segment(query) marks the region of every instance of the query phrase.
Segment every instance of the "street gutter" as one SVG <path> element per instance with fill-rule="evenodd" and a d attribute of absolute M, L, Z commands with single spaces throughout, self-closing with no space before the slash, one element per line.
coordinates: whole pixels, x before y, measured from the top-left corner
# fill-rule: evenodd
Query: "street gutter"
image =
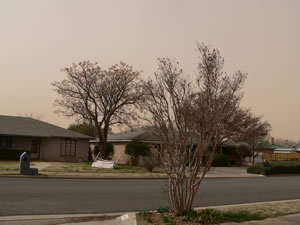
<path fill-rule="evenodd" d="M 158 177 L 140 176 L 127 176 L 123 177 L 119 176 L 54 176 L 40 175 L 36 176 L 24 175 L 0 175 L 0 178 L 25 178 L 44 179 L 91 179 L 106 179 L 110 180 L 115 179 L 143 179 L 147 180 L 156 179 L 168 179 L 168 177 L 166 176 L 162 177 Z M 228 176 L 210 177 L 206 177 L 203 179 L 220 179 L 224 178 L 228 179 L 239 178 L 262 178 L 266 176 L 262 175 L 259 175 L 257 176 L 248 176 L 250 177 L 244 176 Z"/>

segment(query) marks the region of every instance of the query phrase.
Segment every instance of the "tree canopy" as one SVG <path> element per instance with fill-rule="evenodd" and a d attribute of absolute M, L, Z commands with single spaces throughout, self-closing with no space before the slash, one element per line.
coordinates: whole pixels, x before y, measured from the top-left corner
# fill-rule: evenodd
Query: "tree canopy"
<path fill-rule="evenodd" d="M 132 67 L 122 62 L 114 65 L 105 70 L 100 67 L 97 63 L 92 63 L 87 60 L 63 69 L 63 71 L 68 77 L 60 82 L 54 82 L 53 85 L 60 98 L 55 100 L 55 104 L 58 108 L 57 112 L 69 117 L 75 117 L 79 120 L 89 121 L 96 128 L 96 134 L 99 139 L 101 157 L 106 158 L 106 144 L 107 136 L 110 126 L 116 124 L 126 124 L 129 120 L 134 118 L 136 114 L 134 110 L 135 104 L 140 100 L 143 95 L 142 82 L 139 71 L 134 71 Z"/>
<path fill-rule="evenodd" d="M 191 209 L 195 195 L 202 180 L 211 166 L 218 146 L 229 140 L 240 140 L 244 137 L 247 126 L 251 126 L 252 117 L 248 110 L 243 109 L 240 105 L 243 96 L 242 87 L 247 76 L 248 75 L 239 71 L 230 76 L 223 72 L 224 61 L 217 48 L 212 48 L 204 44 L 197 44 L 197 50 L 199 54 L 198 69 L 198 74 L 196 80 L 189 80 L 187 75 L 179 67 L 179 63 L 173 60 L 166 58 L 159 59 L 157 72 L 155 74 L 155 79 L 150 79 L 146 85 L 146 97 L 142 104 L 143 109 L 150 114 L 148 121 L 154 125 L 161 140 L 162 146 L 160 154 L 163 169 L 169 177 L 168 192 L 169 201 L 173 211 L 178 215 L 182 215 L 186 213 Z M 205 156 L 209 156 L 207 160 L 203 160 Z"/>

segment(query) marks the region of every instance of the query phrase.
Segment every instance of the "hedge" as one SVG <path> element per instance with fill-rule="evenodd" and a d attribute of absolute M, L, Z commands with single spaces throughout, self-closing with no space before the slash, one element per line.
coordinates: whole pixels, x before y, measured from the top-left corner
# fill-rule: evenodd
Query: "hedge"
<path fill-rule="evenodd" d="M 271 162 L 273 163 L 269 163 L 269 166 L 265 166 L 261 163 L 257 163 L 253 165 L 248 167 L 247 170 L 248 173 L 263 174 L 263 175 L 282 174 L 300 174 L 300 162 Z"/>
<path fill-rule="evenodd" d="M 29 150 L 15 149 L 0 149 L 0 160 L 19 160 L 21 155 L 25 152 L 29 153 L 30 155 L 30 151 Z"/>
<path fill-rule="evenodd" d="M 224 167 L 228 166 L 229 162 L 228 156 L 226 155 L 221 153 L 217 153 L 215 156 L 215 158 L 213 162 L 212 161 L 212 166 L 215 167 Z"/>
<path fill-rule="evenodd" d="M 224 167 L 228 166 L 228 165 L 230 161 L 229 162 L 229 158 L 226 154 L 220 153 L 216 153 L 215 157 L 212 163 L 212 166 L 215 167 Z M 209 154 L 208 152 L 203 158 L 203 163 L 206 164 L 208 160 L 210 155 Z"/>

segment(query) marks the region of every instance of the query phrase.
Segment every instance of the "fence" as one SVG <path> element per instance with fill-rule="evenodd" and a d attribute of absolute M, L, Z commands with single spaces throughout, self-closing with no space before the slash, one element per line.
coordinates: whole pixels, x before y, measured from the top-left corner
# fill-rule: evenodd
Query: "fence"
<path fill-rule="evenodd" d="M 271 162 L 274 161 L 300 161 L 300 153 L 297 153 L 293 152 L 291 153 L 263 153 L 263 159 L 264 159 Z"/>

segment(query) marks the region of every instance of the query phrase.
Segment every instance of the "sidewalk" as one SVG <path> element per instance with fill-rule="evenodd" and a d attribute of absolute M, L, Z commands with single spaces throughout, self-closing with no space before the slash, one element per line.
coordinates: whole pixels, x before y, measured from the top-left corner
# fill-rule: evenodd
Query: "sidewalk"
<path fill-rule="evenodd" d="M 34 216 L 27 216 L 27 218 L 23 217 L 16 218 L 4 219 L 0 217 L 0 225 L 60 225 L 58 224 L 67 225 L 137 225 L 135 215 L 135 213 L 127 213 L 114 219 L 104 220 L 99 220 L 89 221 L 88 218 L 93 214 L 79 215 L 72 215 L 72 217 L 69 216 L 71 215 L 50 216 Z M 294 214 L 292 215 L 284 216 L 275 218 L 271 218 L 263 220 L 255 221 L 250 221 L 239 223 L 230 222 L 228 223 L 223 223 L 220 225 L 240 225 L 238 224 L 245 225 L 300 225 L 300 214 Z M 84 217 L 86 217 L 86 221 L 82 222 L 79 222 L 79 218 L 84 220 Z"/>

